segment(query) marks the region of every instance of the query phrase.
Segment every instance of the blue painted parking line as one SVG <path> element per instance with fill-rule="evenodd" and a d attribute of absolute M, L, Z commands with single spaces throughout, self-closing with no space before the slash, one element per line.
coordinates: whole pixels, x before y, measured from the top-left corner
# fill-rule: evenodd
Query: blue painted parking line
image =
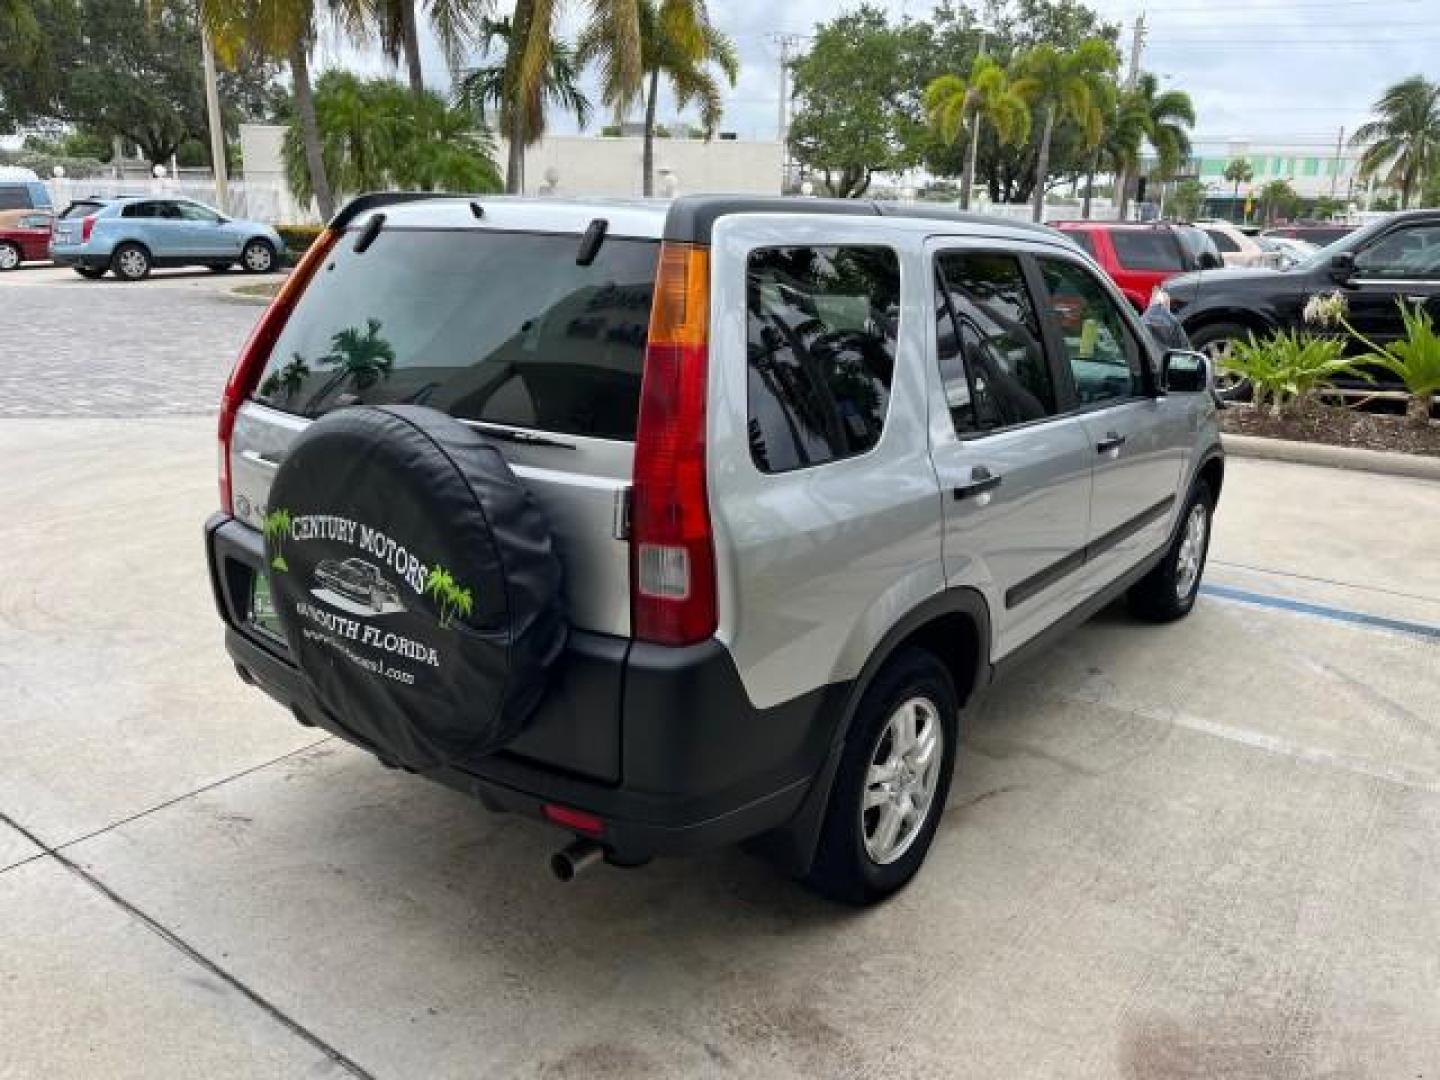
<path fill-rule="evenodd" d="M 1223 599 L 1321 617 L 1344 623 L 1378 628 L 1413 635 L 1440 642 L 1440 626 L 1390 618 L 1339 608 L 1244 590 L 1227 586 L 1206 583 L 1201 586 L 1201 593 Z"/>

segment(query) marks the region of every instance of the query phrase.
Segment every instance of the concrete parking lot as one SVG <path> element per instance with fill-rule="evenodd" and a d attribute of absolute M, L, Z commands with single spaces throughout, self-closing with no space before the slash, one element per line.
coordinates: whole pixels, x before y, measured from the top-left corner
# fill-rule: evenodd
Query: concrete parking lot
<path fill-rule="evenodd" d="M 1187 621 L 1157 630 L 1108 610 L 965 715 L 965 740 L 945 822 L 921 877 L 889 905 L 860 913 L 829 906 L 736 850 L 555 884 L 543 868 L 559 834 L 535 823 L 490 815 L 462 796 L 383 769 L 365 754 L 319 736 L 237 681 L 224 655 L 204 568 L 199 526 L 216 502 L 212 410 L 230 360 L 256 314 L 189 285 L 155 282 L 138 289 L 0 282 L 10 361 L 0 368 L 0 1068 L 0 1077 L 545 1077 L 1408 1078 L 1440 1075 L 1440 505 L 1440 487 L 1418 480 L 1232 460 L 1204 597 Z"/>

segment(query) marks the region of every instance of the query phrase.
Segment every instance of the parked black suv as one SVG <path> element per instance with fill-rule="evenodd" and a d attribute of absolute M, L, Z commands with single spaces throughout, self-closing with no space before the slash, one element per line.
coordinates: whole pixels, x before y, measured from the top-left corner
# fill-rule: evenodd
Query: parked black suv
<path fill-rule="evenodd" d="M 1440 209 L 1397 213 L 1348 235 L 1287 270 L 1238 269 L 1207 271 L 1171 279 L 1165 286 L 1173 308 L 1196 348 L 1215 356 L 1223 352 L 1230 342 L 1280 329 L 1302 329 L 1304 304 L 1316 294 L 1340 291 L 1348 301 L 1351 324 L 1381 346 L 1404 335 L 1399 302 L 1423 304 L 1440 321 Z M 1376 371 L 1377 383 L 1394 383 L 1394 376 Z"/>

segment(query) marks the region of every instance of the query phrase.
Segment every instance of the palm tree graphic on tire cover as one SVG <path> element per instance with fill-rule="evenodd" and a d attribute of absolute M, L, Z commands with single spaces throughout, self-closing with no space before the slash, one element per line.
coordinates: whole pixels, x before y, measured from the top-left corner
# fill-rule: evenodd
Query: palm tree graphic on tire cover
<path fill-rule="evenodd" d="M 283 541 L 290 533 L 292 524 L 291 513 L 286 509 L 281 508 L 270 511 L 263 517 L 262 528 L 264 537 L 273 554 L 270 564 L 273 569 L 287 572 L 289 568 L 283 554 Z"/>
<path fill-rule="evenodd" d="M 449 571 L 438 565 L 430 568 L 425 583 L 424 592 L 435 597 L 439 613 L 439 625 L 442 629 L 449 628 L 457 614 L 463 617 L 469 616 L 473 610 L 473 599 L 470 589 L 460 586 Z"/>

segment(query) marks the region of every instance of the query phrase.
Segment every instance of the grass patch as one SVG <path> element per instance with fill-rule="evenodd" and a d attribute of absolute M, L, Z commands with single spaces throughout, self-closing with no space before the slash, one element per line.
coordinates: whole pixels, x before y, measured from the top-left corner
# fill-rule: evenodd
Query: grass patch
<path fill-rule="evenodd" d="M 271 299 L 277 294 L 282 282 L 266 282 L 242 285 L 231 290 L 234 295 Z"/>

